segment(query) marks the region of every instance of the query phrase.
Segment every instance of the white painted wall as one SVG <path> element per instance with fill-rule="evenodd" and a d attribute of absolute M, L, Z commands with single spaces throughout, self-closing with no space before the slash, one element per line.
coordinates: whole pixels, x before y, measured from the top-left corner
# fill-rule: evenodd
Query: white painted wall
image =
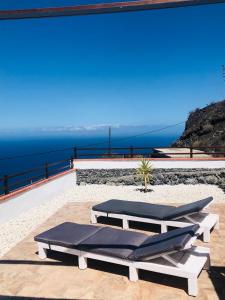
<path fill-rule="evenodd" d="M 121 161 L 117 160 L 109 161 L 102 161 L 98 160 L 88 161 L 83 161 L 79 160 L 81 161 L 74 161 L 74 168 L 77 169 L 120 169 L 133 168 L 137 168 L 140 163 L 140 161 L 134 161 L 136 160 L 128 161 Z M 157 169 L 158 168 L 185 168 L 189 169 L 194 168 L 225 168 L 225 161 L 151 161 L 152 166 Z"/>
<path fill-rule="evenodd" d="M 70 173 L 56 179 L 48 182 L 38 187 L 28 191 L 15 197 L 1 203 L 0 204 L 0 224 L 8 221 L 14 217 L 34 207 L 38 206 L 47 201 L 55 198 L 69 189 L 75 187 L 76 183 L 76 172 Z"/>

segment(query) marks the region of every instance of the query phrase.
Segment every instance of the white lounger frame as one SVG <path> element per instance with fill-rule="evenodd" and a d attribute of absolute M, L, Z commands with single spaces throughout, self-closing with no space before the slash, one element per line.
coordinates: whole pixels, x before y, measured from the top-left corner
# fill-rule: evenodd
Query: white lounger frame
<path fill-rule="evenodd" d="M 123 229 L 129 229 L 129 221 L 133 221 L 153 224 L 157 224 L 161 226 L 161 233 L 167 232 L 168 226 L 175 227 L 184 227 L 189 226 L 192 224 L 199 224 L 202 229 L 203 239 L 204 242 L 210 242 L 210 232 L 214 227 L 219 230 L 219 217 L 217 214 L 213 214 L 207 213 L 203 210 L 198 213 L 193 213 L 181 216 L 182 217 L 175 218 L 171 220 L 160 220 L 133 216 L 122 214 L 108 213 L 99 211 L 91 210 L 91 223 L 96 224 L 97 222 L 97 218 L 101 216 L 106 217 L 120 219 L 122 220 L 122 225 Z M 202 220 L 198 220 L 202 218 Z"/>
<path fill-rule="evenodd" d="M 46 259 L 47 249 L 70 254 L 78 256 L 78 265 L 80 269 L 87 269 L 87 258 L 123 265 L 129 267 L 129 277 L 130 281 L 136 281 L 139 279 L 138 272 L 139 269 L 159 273 L 185 278 L 188 280 L 188 294 L 192 296 L 197 296 L 198 288 L 197 279 L 202 269 L 208 269 L 210 266 L 210 262 L 209 249 L 202 247 L 195 247 L 191 245 L 196 238 L 197 237 L 193 237 L 182 251 L 166 253 L 152 257 L 147 261 L 132 261 L 125 259 L 118 258 L 79 250 L 38 242 L 38 247 L 39 257 L 42 259 Z"/>

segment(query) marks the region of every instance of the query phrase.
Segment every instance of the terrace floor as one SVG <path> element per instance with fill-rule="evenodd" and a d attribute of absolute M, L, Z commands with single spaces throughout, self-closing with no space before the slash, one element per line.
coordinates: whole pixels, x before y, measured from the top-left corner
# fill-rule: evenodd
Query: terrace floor
<path fill-rule="evenodd" d="M 150 299 L 171 300 L 176 300 L 192 299 L 187 294 L 186 280 L 147 272 L 140 272 L 141 278 L 137 283 L 128 281 L 128 268 L 95 261 L 88 261 L 89 268 L 85 270 L 79 270 L 77 266 L 77 261 L 75 257 L 66 254 L 48 253 L 48 258 L 42 261 L 38 258 L 36 245 L 32 238 L 37 234 L 63 222 L 68 221 L 83 223 L 89 223 L 89 211 L 94 202 L 76 203 L 68 203 L 33 232 L 13 248 L 4 256 L 0 259 L 0 299 L 86 299 L 105 300 L 109 299 L 128 300 Z M 212 300 L 216 299 L 225 300 L 225 204 L 215 204 L 210 210 L 220 214 L 220 231 L 214 230 L 211 236 L 211 240 L 210 244 L 204 244 L 200 241 L 197 243 L 211 248 L 211 260 L 212 266 L 210 272 L 204 271 L 201 273 L 198 281 L 199 287 L 199 295 L 195 299 L 208 299 Z M 157 228 L 151 228 L 148 234 L 153 234 L 153 229 L 157 233 Z M 143 227 L 139 227 L 138 230 L 143 230 Z M 112 223 L 114 226 L 119 224 Z"/>

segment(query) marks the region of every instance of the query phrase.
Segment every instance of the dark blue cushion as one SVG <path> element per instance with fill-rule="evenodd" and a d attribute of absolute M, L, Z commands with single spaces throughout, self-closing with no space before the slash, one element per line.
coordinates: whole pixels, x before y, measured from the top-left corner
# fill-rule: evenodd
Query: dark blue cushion
<path fill-rule="evenodd" d="M 182 205 L 176 208 L 171 212 L 167 214 L 166 218 L 168 219 L 172 219 L 183 216 L 187 214 L 198 212 L 202 210 L 205 207 L 211 202 L 213 201 L 213 197 L 209 197 L 207 198 L 193 202 L 188 204 Z"/>
<path fill-rule="evenodd" d="M 34 238 L 35 241 L 55 245 L 64 246 L 70 248 L 76 248 L 77 245 L 83 240 L 84 240 L 95 233 L 102 229 L 102 227 L 98 226 L 82 224 L 78 224 L 69 222 L 65 222 L 57 226 L 38 235 Z"/>
<path fill-rule="evenodd" d="M 127 215 L 140 217 L 156 219 L 163 219 L 165 215 L 169 214 L 170 212 L 171 214 L 175 207 L 171 206 L 155 204 L 134 201 L 118 200 L 113 199 L 94 206 L 92 209 L 96 211 L 107 212 L 105 213 L 125 214 Z"/>
<path fill-rule="evenodd" d="M 189 204 L 182 205 L 178 207 L 141 202 L 121 200 L 112 199 L 94 206 L 92 209 L 95 211 L 99 211 L 108 213 L 123 214 L 133 216 L 153 219 L 162 220 L 168 220 L 185 215 L 191 213 L 198 212 L 210 203 L 213 199 L 212 197 L 208 197 L 208 198 L 196 201 Z"/>
<path fill-rule="evenodd" d="M 149 237 L 136 249 L 132 253 L 129 257 L 129 259 L 139 261 L 145 261 L 149 260 L 152 256 L 159 255 L 165 253 L 182 250 L 190 239 L 194 236 L 199 228 L 199 224 L 197 224 L 186 227 L 176 229 L 168 232 L 156 235 Z"/>
<path fill-rule="evenodd" d="M 99 231 L 85 240 L 81 242 L 78 248 L 81 250 L 94 253 L 127 259 L 131 253 L 141 245 L 148 237 L 147 235 L 139 232 L 128 231 L 109 227 L 104 227 Z"/>
<path fill-rule="evenodd" d="M 199 228 L 199 225 L 193 225 L 183 228 L 176 229 L 169 232 L 149 237 L 145 234 L 137 232 L 122 230 L 109 227 L 101 227 L 92 225 L 80 224 L 67 222 L 57 226 L 38 235 L 34 239 L 38 242 L 42 242 L 51 245 L 57 245 L 89 252 L 125 259 L 140 261 L 146 261 L 153 256 L 176 250 L 182 250 L 186 244 Z"/>

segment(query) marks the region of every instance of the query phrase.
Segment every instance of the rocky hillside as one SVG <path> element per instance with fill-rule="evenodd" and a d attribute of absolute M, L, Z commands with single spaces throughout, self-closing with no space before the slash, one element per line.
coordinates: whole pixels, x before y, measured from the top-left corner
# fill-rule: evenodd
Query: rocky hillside
<path fill-rule="evenodd" d="M 191 112 L 185 125 L 185 129 L 182 135 L 172 146 L 189 146 L 191 143 L 194 147 L 203 146 L 225 146 L 225 99 L 223 101 L 211 104 L 201 109 L 196 109 L 195 111 Z"/>

